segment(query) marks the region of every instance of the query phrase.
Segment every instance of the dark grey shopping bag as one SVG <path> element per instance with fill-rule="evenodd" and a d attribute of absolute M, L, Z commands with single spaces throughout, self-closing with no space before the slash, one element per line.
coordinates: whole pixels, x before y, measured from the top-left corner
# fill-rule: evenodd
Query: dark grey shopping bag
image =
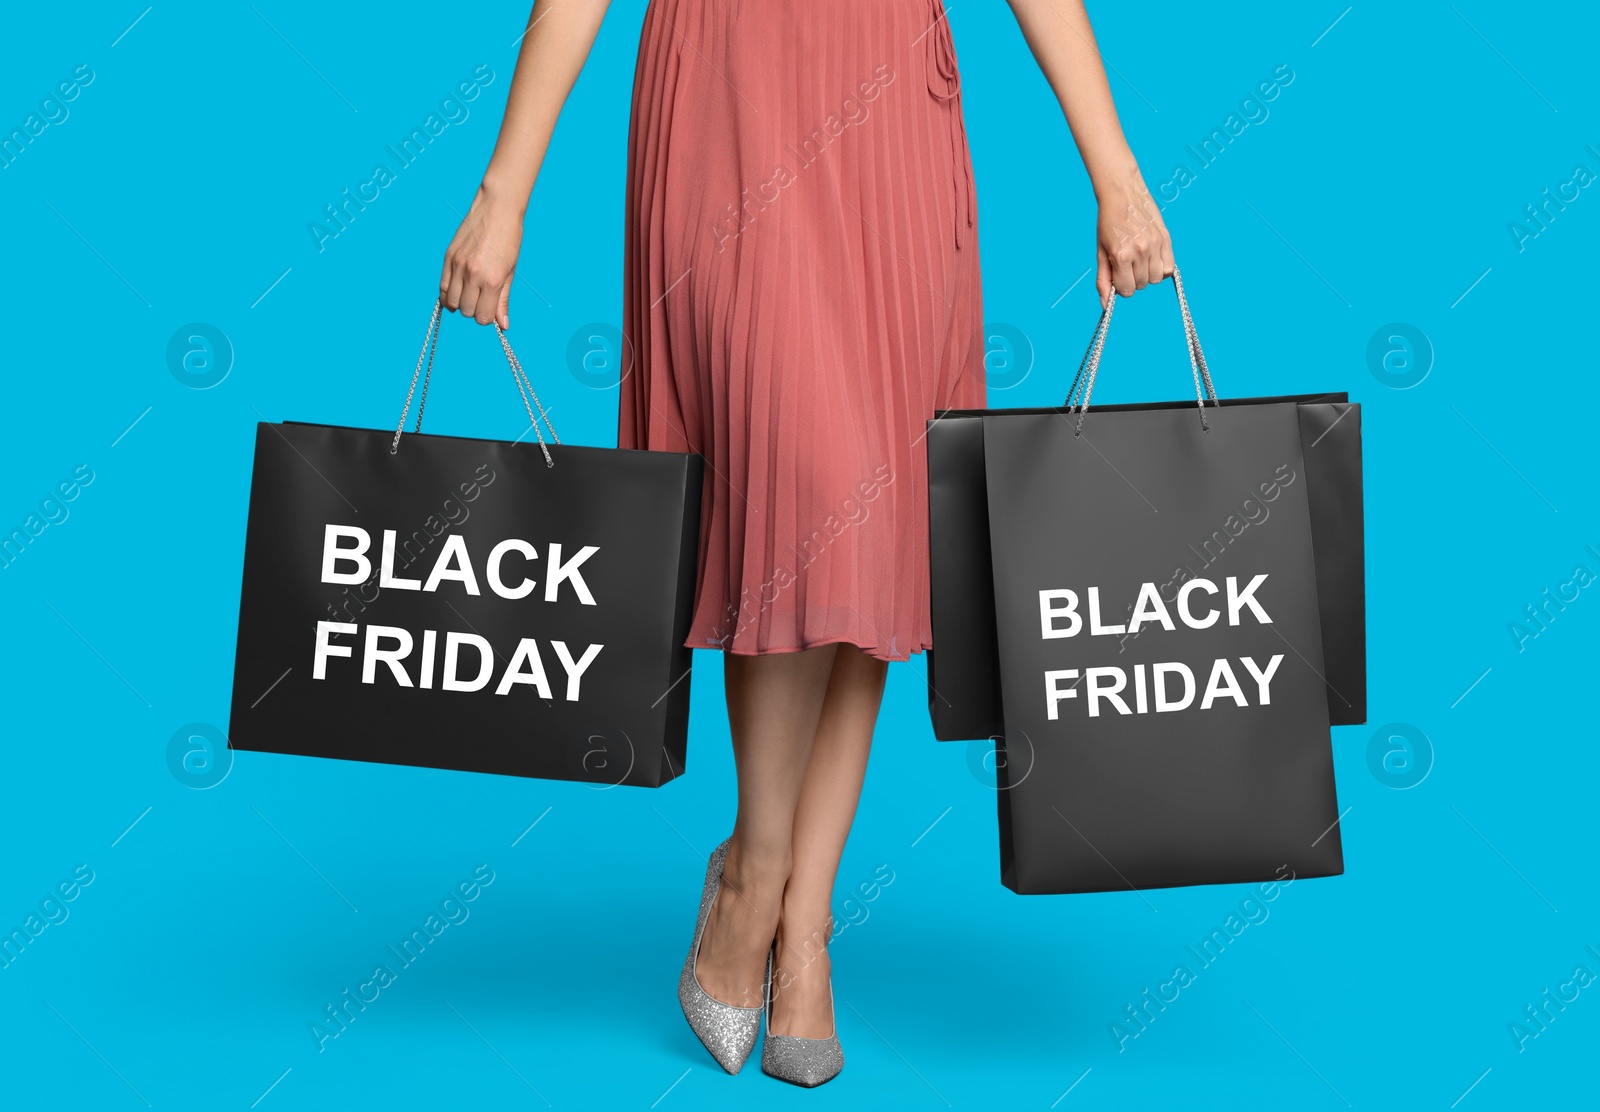
<path fill-rule="evenodd" d="M 988 415 L 982 423 L 1004 731 L 998 782 L 1003 882 L 1020 893 L 1079 892 L 1257 880 L 1342 873 L 1312 529 L 1299 405 L 1288 403 Z M 1201 568 L 1190 569 L 1208 537 L 1240 515 L 1245 500 L 1265 500 L 1272 514 L 1241 530 Z M 1089 365 L 1082 405 L 1089 401 L 1098 364 L 1098 344 Z M 1204 362 L 1189 330 L 1198 392 Z"/>
<path fill-rule="evenodd" d="M 287 422 L 257 426 L 229 740 L 238 749 L 615 784 L 658 786 L 684 771 L 691 651 L 685 646 L 695 582 L 703 460 L 698 455 L 547 444 L 532 407 L 540 403 L 508 344 L 505 352 L 538 437 L 527 444 Z M 437 306 L 424 347 L 430 375 L 439 319 Z M 428 388 L 424 378 L 417 428 Z"/>

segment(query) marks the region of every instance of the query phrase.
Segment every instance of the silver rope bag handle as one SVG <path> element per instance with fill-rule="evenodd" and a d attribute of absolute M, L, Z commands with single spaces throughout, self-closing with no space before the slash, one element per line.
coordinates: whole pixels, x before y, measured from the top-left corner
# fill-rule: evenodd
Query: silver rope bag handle
<path fill-rule="evenodd" d="M 1089 405 L 1117 294 L 1113 285 L 1110 299 L 1103 310 L 1090 344 L 1064 404 L 1069 413 L 1076 409 L 1077 419 L 1074 429 L 1075 435 L 1080 435 L 1085 411 Z M 1179 271 L 1175 266 L 1172 274 L 1173 284 L 1178 299 L 1196 393 L 1202 430 L 1209 431 L 1205 410 L 1208 397 L 1213 408 L 1220 405 L 1192 318 Z"/>
<path fill-rule="evenodd" d="M 442 298 L 436 301 L 391 447 L 391 456 L 397 452 L 411 403 L 420 377 L 422 384 L 422 393 L 418 403 L 418 414 L 413 434 L 420 432 L 434 360 L 443 307 Z M 495 321 L 495 329 L 548 468 L 554 465 L 540 425 L 541 418 L 553 442 L 560 446 L 560 440 L 524 369 L 513 351 L 503 330 Z M 538 417 L 533 413 L 536 406 L 538 410 Z"/>

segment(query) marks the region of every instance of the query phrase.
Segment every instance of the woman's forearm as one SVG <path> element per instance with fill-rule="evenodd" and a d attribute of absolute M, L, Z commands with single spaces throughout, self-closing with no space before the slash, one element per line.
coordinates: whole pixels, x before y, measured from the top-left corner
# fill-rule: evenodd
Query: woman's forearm
<path fill-rule="evenodd" d="M 1041 70 L 1062 108 L 1097 196 L 1103 196 L 1139 172 L 1122 132 L 1104 67 L 1082 0 L 1010 0 L 1010 5 L 1021 30 Z"/>
<path fill-rule="evenodd" d="M 494 195 L 495 200 L 525 209 L 561 110 L 584 65 L 608 7 L 609 0 L 538 0 L 529 17 L 529 26 L 523 38 L 500 133 L 483 180 L 483 191 Z"/>
<path fill-rule="evenodd" d="M 439 287 L 443 305 L 486 324 L 493 322 L 509 328 L 509 295 L 522 240 L 524 215 L 559 115 L 585 63 L 607 9 L 609 0 L 537 0 L 524 34 L 504 116 L 491 160 L 469 209 L 446 252 Z"/>
<path fill-rule="evenodd" d="M 1062 108 L 1091 182 L 1100 209 L 1097 224 L 1097 288 L 1104 307 L 1115 291 L 1126 296 L 1174 271 L 1171 242 L 1159 210 L 1144 183 L 1136 161 L 1123 134 L 1100 54 L 1082 0 L 1010 0 L 1011 8 L 1039 66 Z"/>

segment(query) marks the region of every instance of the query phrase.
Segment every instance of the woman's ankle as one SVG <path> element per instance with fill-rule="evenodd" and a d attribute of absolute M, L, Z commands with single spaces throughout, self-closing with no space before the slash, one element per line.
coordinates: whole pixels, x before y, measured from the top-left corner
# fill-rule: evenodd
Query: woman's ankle
<path fill-rule="evenodd" d="M 788 847 L 749 847 L 742 844 L 737 834 L 730 842 L 723 868 L 724 882 L 735 891 L 754 901 L 761 896 L 759 903 L 776 915 L 781 906 L 782 896 L 792 868 L 793 859 Z"/>
<path fill-rule="evenodd" d="M 832 917 L 826 912 L 810 914 L 795 909 L 790 903 L 785 903 L 780 917 L 775 938 L 776 964 L 795 975 L 820 961 L 828 964 L 828 948 L 832 935 Z"/>

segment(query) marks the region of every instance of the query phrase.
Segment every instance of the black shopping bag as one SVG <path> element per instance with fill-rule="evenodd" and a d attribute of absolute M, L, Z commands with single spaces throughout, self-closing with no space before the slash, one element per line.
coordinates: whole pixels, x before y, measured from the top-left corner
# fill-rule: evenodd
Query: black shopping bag
<path fill-rule="evenodd" d="M 1002 732 L 982 430 L 983 418 L 1002 415 L 1068 413 L 1065 407 L 939 411 L 928 424 L 927 441 L 930 509 L 930 581 L 933 646 L 926 654 L 929 710 L 936 740 L 951 741 L 992 738 Z M 1298 406 L 1316 566 L 1331 725 L 1352 725 L 1366 722 L 1365 582 L 1361 418 L 1359 405 L 1336 393 L 1217 400 L 1222 407 L 1295 402 Z M 1195 546 L 1185 563 L 1198 573 L 1251 525 L 1270 516 L 1271 506 L 1257 497 L 1229 526 L 1225 522 Z M 1193 400 L 1094 406 L 1096 412 L 1193 407 Z"/>
<path fill-rule="evenodd" d="M 1077 412 L 991 415 L 982 420 L 1004 726 L 998 788 L 1003 883 L 1020 893 L 1082 892 L 1333 875 L 1343 871 L 1299 405 L 1292 403 L 1198 407 L 1086 411 L 1100 354 L 1097 342 Z M 1240 532 L 1210 564 L 1191 575 L 1185 560 L 1250 499 L 1268 501 L 1271 517 Z M 1197 391 L 1205 364 L 1190 330 Z"/>
<path fill-rule="evenodd" d="M 502 333 L 501 340 L 537 436 L 531 444 L 285 422 L 258 425 L 242 588 L 229 743 L 239 749 L 601 783 L 658 786 L 684 771 L 691 650 L 685 647 L 695 581 L 703 461 L 698 455 L 547 444 L 528 400 L 533 391 Z M 439 317 L 437 306 L 424 346 L 430 377 Z"/>

